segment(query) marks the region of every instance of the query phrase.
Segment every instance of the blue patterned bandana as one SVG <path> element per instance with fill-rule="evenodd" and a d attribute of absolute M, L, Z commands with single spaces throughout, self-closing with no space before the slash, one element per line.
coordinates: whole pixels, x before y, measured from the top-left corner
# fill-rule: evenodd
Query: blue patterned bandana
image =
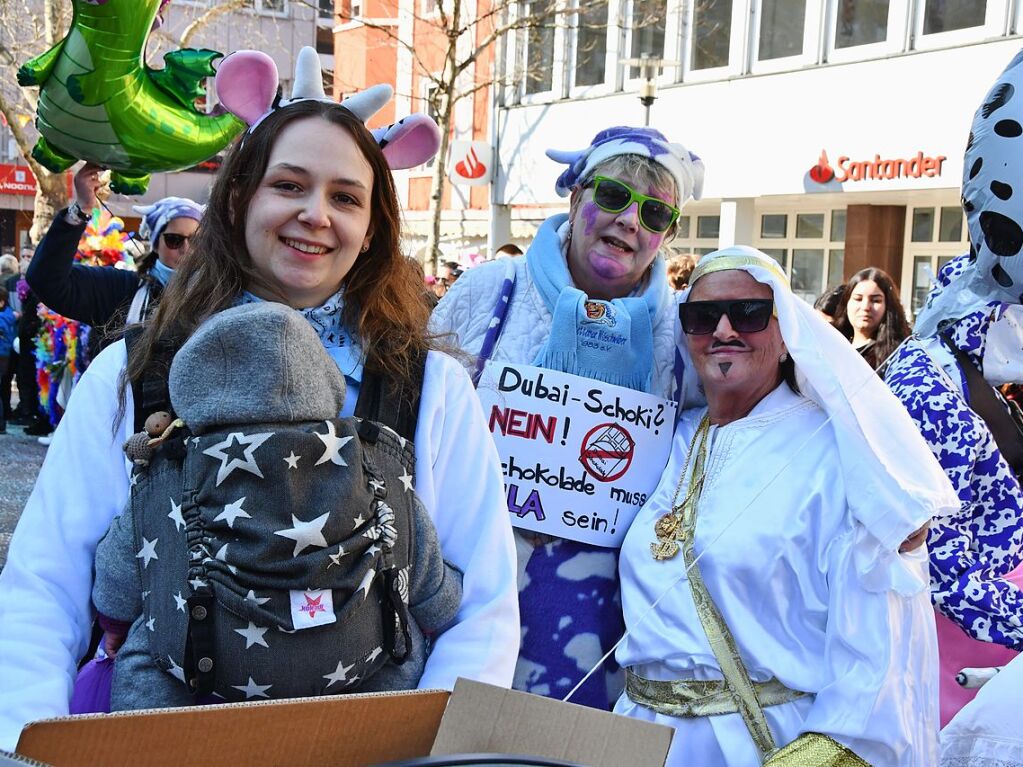
<path fill-rule="evenodd" d="M 691 199 L 701 199 L 705 167 L 701 159 L 680 144 L 670 143 L 663 134 L 652 128 L 618 126 L 604 129 L 596 135 L 590 146 L 578 151 L 564 151 L 549 149 L 546 153 L 553 161 L 570 165 L 556 181 L 555 191 L 562 197 L 568 196 L 573 188 L 586 180 L 598 165 L 615 156 L 624 155 L 634 155 L 647 158 L 659 164 L 669 171 L 676 183 L 677 203 L 679 208 Z"/>

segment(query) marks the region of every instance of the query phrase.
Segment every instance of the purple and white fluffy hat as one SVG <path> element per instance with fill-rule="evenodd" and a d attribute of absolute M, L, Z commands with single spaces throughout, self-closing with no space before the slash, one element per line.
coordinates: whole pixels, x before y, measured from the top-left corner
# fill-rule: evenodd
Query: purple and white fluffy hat
<path fill-rule="evenodd" d="M 560 197 L 567 197 L 573 188 L 588 178 L 598 164 L 618 155 L 635 155 L 647 158 L 659 164 L 670 172 L 676 183 L 679 207 L 692 199 L 701 199 L 704 176 L 704 165 L 701 159 L 681 145 L 669 142 L 665 136 L 655 129 L 644 127 L 616 126 L 600 131 L 586 149 L 576 151 L 546 150 L 547 156 L 555 161 L 570 166 L 558 178 L 555 188 Z"/>
<path fill-rule="evenodd" d="M 301 101 L 310 100 L 338 103 L 324 92 L 318 53 L 307 45 L 301 49 L 296 60 L 295 77 L 291 97 L 277 99 L 279 80 L 278 71 L 273 58 L 259 51 L 241 50 L 226 56 L 218 66 L 215 82 L 218 97 L 225 108 L 246 123 L 250 134 L 271 113 Z M 415 167 L 431 159 L 440 147 L 440 129 L 428 115 L 414 113 L 391 125 L 370 130 L 392 170 Z M 390 101 L 394 91 L 390 85 L 378 84 L 343 100 L 340 105 L 365 122 Z"/>

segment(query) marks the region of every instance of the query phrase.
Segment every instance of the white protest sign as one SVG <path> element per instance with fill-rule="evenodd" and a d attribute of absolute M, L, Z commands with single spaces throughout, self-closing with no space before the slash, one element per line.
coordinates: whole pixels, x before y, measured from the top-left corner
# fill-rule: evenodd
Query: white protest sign
<path fill-rule="evenodd" d="M 502 461 L 508 506 L 515 527 L 606 547 L 619 548 L 632 519 L 656 486 L 670 452 L 676 404 L 645 393 L 568 374 L 530 366 L 488 362 L 484 370 L 477 391 Z"/>

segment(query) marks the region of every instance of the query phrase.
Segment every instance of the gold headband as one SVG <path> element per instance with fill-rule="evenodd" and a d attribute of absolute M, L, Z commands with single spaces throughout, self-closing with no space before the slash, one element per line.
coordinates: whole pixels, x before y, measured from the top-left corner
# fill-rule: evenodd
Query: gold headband
<path fill-rule="evenodd" d="M 757 267 L 765 269 L 777 278 L 788 289 L 790 288 L 788 279 L 780 268 L 766 256 L 762 258 L 748 255 L 732 255 L 716 257 L 711 259 L 702 259 L 695 268 L 690 278 L 689 285 L 694 285 L 698 279 L 708 274 L 720 271 L 739 269 L 746 267 Z"/>

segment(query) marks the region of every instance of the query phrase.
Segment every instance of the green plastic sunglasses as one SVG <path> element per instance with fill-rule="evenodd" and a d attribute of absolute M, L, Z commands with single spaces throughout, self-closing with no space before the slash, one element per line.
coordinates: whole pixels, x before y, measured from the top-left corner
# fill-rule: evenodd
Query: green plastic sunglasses
<path fill-rule="evenodd" d="M 609 213 L 620 213 L 629 207 L 634 201 L 639 203 L 639 219 L 642 226 L 651 232 L 660 233 L 667 231 L 678 218 L 680 214 L 680 210 L 657 198 L 641 194 L 620 180 L 596 175 L 587 186 L 593 187 L 593 201 L 599 208 Z"/>

